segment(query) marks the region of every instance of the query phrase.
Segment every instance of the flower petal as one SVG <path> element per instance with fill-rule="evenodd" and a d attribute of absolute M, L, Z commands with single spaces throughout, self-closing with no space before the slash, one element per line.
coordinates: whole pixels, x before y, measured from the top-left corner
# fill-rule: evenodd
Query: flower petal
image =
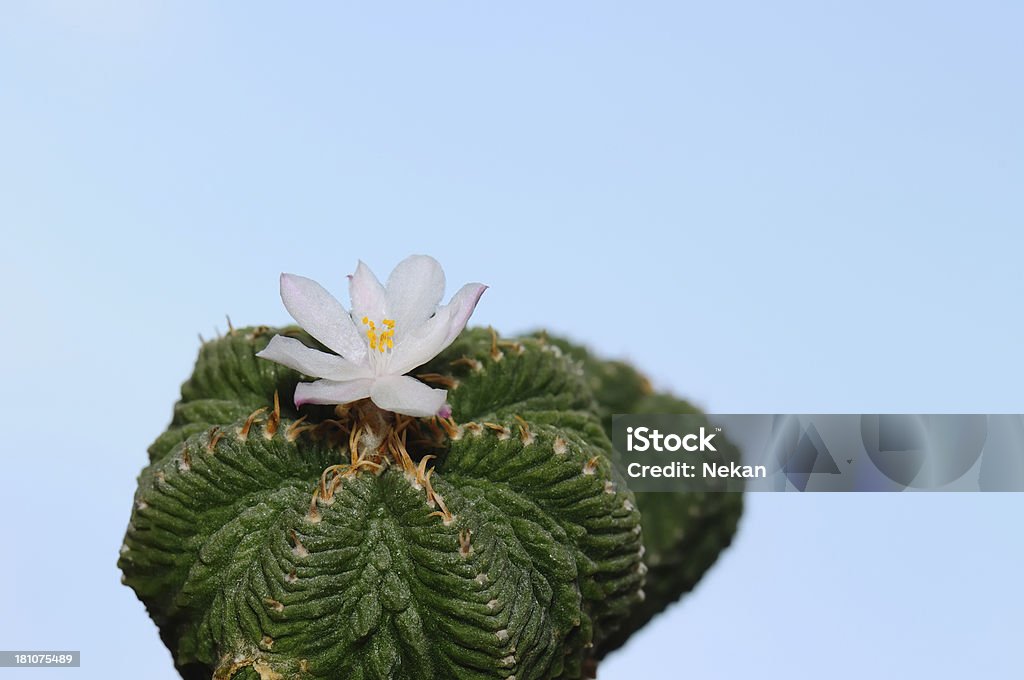
<path fill-rule="evenodd" d="M 279 335 L 275 335 L 265 349 L 255 355 L 278 363 L 310 376 L 340 381 L 371 377 L 372 373 L 369 366 L 353 363 L 337 355 L 326 353 L 306 346 L 297 339 Z"/>
<path fill-rule="evenodd" d="M 424 255 L 413 255 L 400 262 L 391 273 L 386 283 L 386 302 L 385 309 L 387 316 L 396 322 L 396 343 L 403 333 L 410 332 L 423 323 L 436 312 L 444 292 L 445 284 L 445 275 L 440 265 L 434 258 Z"/>
<path fill-rule="evenodd" d="M 396 342 L 386 366 L 386 373 L 394 375 L 401 375 L 425 363 L 434 357 L 449 344 L 447 340 L 451 323 L 452 309 L 446 306 L 442 308 L 431 318 L 416 328 L 413 333 L 400 336 Z"/>
<path fill-rule="evenodd" d="M 385 376 L 374 380 L 370 393 L 371 400 L 381 409 L 415 417 L 428 417 L 436 415 L 445 405 L 447 393 L 445 390 L 431 388 L 418 380 L 407 376 Z"/>
<path fill-rule="evenodd" d="M 448 334 L 445 342 L 441 349 L 445 348 L 452 343 L 465 327 L 481 296 L 488 286 L 478 283 L 470 283 L 463 286 L 452 298 L 446 308 L 452 308 Z"/>
<path fill-rule="evenodd" d="M 346 381 L 321 380 L 314 382 L 301 382 L 296 386 L 294 400 L 297 408 L 305 404 L 343 404 L 359 400 L 370 396 L 370 390 L 374 381 L 370 379 L 361 379 Z"/>
<path fill-rule="evenodd" d="M 385 290 L 368 266 L 360 260 L 354 274 L 349 277 L 349 287 L 352 306 L 352 317 L 357 329 L 362 329 L 361 321 L 364 317 L 368 317 L 379 324 L 385 316 Z"/>
<path fill-rule="evenodd" d="M 353 324 L 351 317 L 341 304 L 317 282 L 307 278 L 286 273 L 281 275 L 280 285 L 281 297 L 289 313 L 304 330 L 328 347 L 347 359 L 358 362 L 366 356 L 367 346 Z"/>
<path fill-rule="evenodd" d="M 387 372 L 393 374 L 403 374 L 429 361 L 452 343 L 463 330 L 477 303 L 487 286 L 477 283 L 471 283 L 464 286 L 458 291 L 449 304 L 440 308 L 435 315 L 409 334 L 399 337 L 388 363 Z"/>

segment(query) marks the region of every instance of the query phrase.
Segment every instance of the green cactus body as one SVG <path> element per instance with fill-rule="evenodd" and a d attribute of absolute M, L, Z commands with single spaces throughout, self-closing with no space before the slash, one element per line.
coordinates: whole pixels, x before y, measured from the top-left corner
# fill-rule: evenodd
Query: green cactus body
<path fill-rule="evenodd" d="M 686 493 L 634 492 L 635 501 L 642 515 L 646 573 L 645 599 L 632 610 L 628 618 L 602 642 L 594 656 L 599 659 L 622 645 L 632 634 L 669 605 L 694 588 L 704 574 L 732 541 L 743 507 L 742 494 L 707 491 Z M 653 393 L 646 378 L 625 362 L 597 360 L 583 348 L 558 338 L 549 339 L 583 365 L 588 385 L 595 397 L 598 414 L 609 437 L 611 433 L 611 416 L 617 413 L 646 414 L 672 413 L 697 415 L 701 412 L 691 404 L 668 394 Z M 739 459 L 739 452 L 726 440 L 716 458 L 705 454 L 705 460 L 725 463 Z"/>
<path fill-rule="evenodd" d="M 185 383 L 169 429 L 150 448 L 150 463 L 142 474 L 119 563 L 126 581 L 144 601 L 184 678 L 586 678 L 600 657 L 653 615 L 643 591 L 650 555 L 674 556 L 665 563 L 687 564 L 678 541 L 658 539 L 656 552 L 641 533 L 641 514 L 614 461 L 606 430 L 606 410 L 595 396 L 592 359 L 582 362 L 540 336 L 501 343 L 486 330 L 469 330 L 418 373 L 448 387 L 453 422 L 422 421 L 423 439 L 412 430 L 400 434 L 409 465 L 351 463 L 359 439 L 342 412 L 326 407 L 289 408 L 299 373 L 255 357 L 276 331 L 318 345 L 298 329 L 249 328 L 203 345 L 192 377 Z M 682 580 L 692 586 L 734 529 L 716 509 L 714 536 Z M 658 587 L 655 612 L 684 590 L 675 579 L 670 587 Z M 690 499 L 699 508 L 711 499 Z"/>

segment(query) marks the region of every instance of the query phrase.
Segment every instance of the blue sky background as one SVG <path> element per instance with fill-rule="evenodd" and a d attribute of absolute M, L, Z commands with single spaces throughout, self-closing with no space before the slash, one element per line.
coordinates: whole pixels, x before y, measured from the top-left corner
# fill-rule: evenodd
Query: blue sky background
<path fill-rule="evenodd" d="M 473 321 L 511 332 L 543 326 L 639 364 L 656 382 L 718 412 L 1024 412 L 1021 313 L 1024 161 L 1023 6 L 1015 2 L 429 3 L 180 3 L 44 0 L 0 6 L 0 274 L 5 368 L 0 580 L 0 648 L 82 649 L 80 671 L 0 670 L 0 677 L 176 678 L 154 627 L 114 566 L 146 447 L 163 428 L 198 348 L 197 332 L 210 337 L 229 313 L 236 325 L 287 322 L 276 291 L 280 270 L 312 276 L 338 292 L 360 257 L 382 275 L 409 252 L 430 252 L 446 266 L 451 289 L 473 279 L 490 284 Z M 662 616 L 602 668 L 601 680 L 647 677 L 998 677 L 1019 671 L 1024 593 L 1020 495 L 793 496 L 752 495 L 736 542 L 694 594 Z"/>

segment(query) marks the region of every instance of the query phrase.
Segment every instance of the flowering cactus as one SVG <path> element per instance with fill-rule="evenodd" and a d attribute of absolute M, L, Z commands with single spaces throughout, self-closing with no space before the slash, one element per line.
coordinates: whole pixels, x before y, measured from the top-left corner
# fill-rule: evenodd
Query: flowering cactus
<path fill-rule="evenodd" d="M 685 404 L 651 394 L 645 380 L 626 365 L 595 360 L 578 347 L 539 335 L 507 340 L 484 328 L 462 331 L 485 287 L 471 283 L 440 307 L 445 280 L 436 261 L 420 256 L 402 262 L 383 287 L 362 263 L 350 280 L 351 313 L 309 278 L 282 276 L 282 299 L 301 328 L 243 328 L 203 345 L 192 376 L 183 386 L 170 428 L 151 445 L 119 561 L 126 582 L 145 603 L 183 678 L 417 678 L 591 678 L 598 660 L 694 583 L 731 538 L 740 509 L 737 494 L 632 494 L 618 470 L 607 432 L 611 413 Z"/>

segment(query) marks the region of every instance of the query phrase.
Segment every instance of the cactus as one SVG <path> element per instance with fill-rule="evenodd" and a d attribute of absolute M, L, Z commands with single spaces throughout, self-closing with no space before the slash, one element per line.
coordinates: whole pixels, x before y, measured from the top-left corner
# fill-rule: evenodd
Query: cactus
<path fill-rule="evenodd" d="M 737 493 L 702 492 L 674 493 L 634 492 L 635 502 L 642 515 L 646 574 L 644 600 L 632 610 L 628 618 L 601 645 L 594 655 L 598 659 L 622 645 L 629 636 L 653 617 L 694 587 L 723 550 L 730 545 L 742 512 L 742 495 Z M 581 363 L 607 435 L 611 438 L 611 415 L 618 413 L 646 414 L 671 413 L 699 415 L 700 411 L 690 403 L 665 393 L 654 393 L 645 377 L 625 362 L 597 360 L 586 349 L 561 338 L 549 339 Z M 705 455 L 704 460 L 723 462 L 739 459 L 739 451 L 726 441 L 717 456 Z"/>
<path fill-rule="evenodd" d="M 730 539 L 740 510 L 737 494 L 632 494 L 617 467 L 608 436 L 610 413 L 686 405 L 650 393 L 642 377 L 626 365 L 599 361 L 562 341 L 533 336 L 504 341 L 487 329 L 470 329 L 415 373 L 421 380 L 449 389 L 450 418 L 392 417 L 386 443 L 367 437 L 361 405 L 292 407 L 290 398 L 302 376 L 294 370 L 256 357 L 275 333 L 318 346 L 302 329 L 238 328 L 202 346 L 192 377 L 183 385 L 170 427 L 150 447 L 119 561 L 126 582 L 144 602 L 183 678 L 312 678 L 591 678 L 598 660 L 696 581 Z"/>

